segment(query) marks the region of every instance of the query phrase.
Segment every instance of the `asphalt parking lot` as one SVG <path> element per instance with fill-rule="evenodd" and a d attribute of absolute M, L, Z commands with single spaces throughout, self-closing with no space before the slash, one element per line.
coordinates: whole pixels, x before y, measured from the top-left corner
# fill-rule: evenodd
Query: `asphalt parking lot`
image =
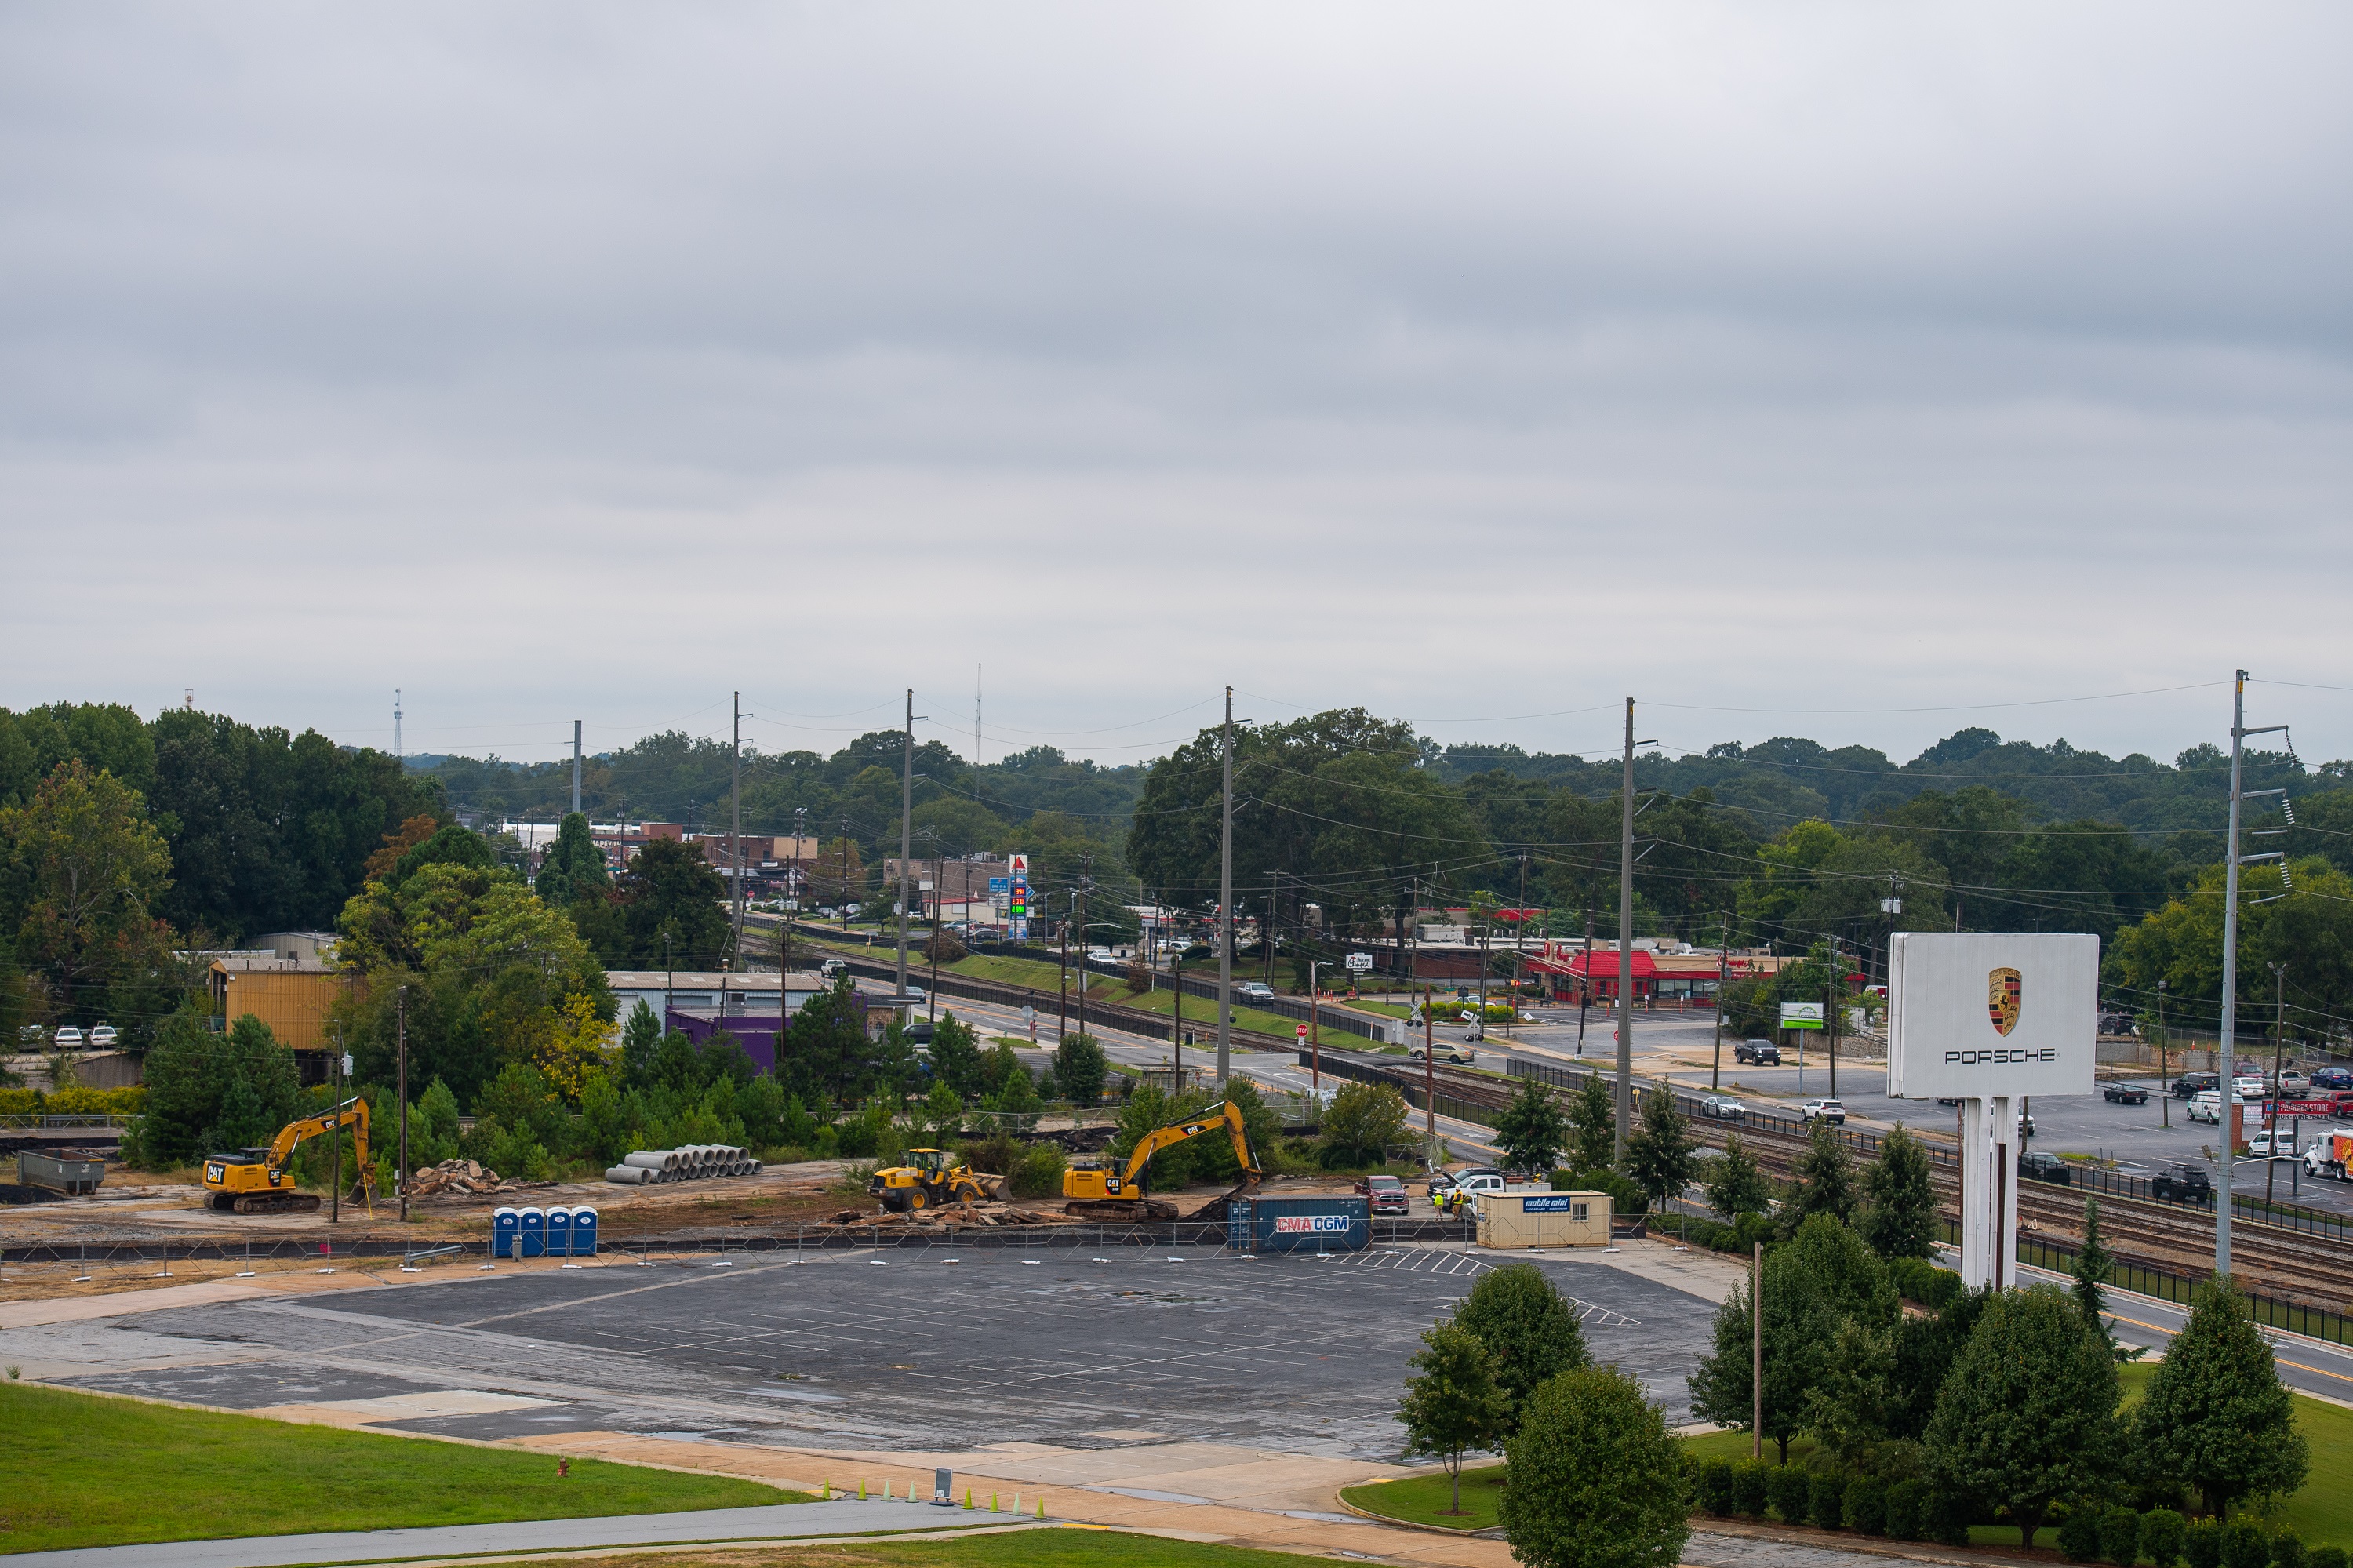
<path fill-rule="evenodd" d="M 937 1449 L 1018 1441 L 1086 1448 L 1165 1436 L 1367 1459 L 1395 1456 L 1399 1436 L 1391 1415 L 1420 1333 L 1498 1260 L 1449 1248 L 1238 1259 L 1215 1250 L 1050 1254 L 974 1250 L 949 1265 L 939 1252 L 897 1249 L 810 1259 L 495 1273 L 377 1291 L 185 1308 L 125 1320 L 140 1353 L 58 1382 L 232 1408 L 364 1401 L 418 1412 L 385 1425 L 480 1439 L 588 1428 L 776 1445 Z M 1707 1342 L 1711 1303 L 1594 1260 L 1551 1253 L 1531 1258 L 1583 1306 L 1591 1351 L 1638 1375 L 1675 1421 L 1689 1420 L 1685 1375 Z M 11 1354 L 37 1359 L 39 1330 L 0 1334 Z"/>

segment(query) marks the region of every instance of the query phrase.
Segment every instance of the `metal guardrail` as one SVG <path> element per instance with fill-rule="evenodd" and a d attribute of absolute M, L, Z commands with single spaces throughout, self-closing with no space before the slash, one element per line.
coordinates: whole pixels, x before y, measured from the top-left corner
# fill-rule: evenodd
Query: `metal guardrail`
<path fill-rule="evenodd" d="M 0 1129 L 17 1130 L 119 1130 L 126 1128 L 131 1117 L 116 1114 L 92 1114 L 72 1115 L 28 1114 L 0 1116 Z"/>

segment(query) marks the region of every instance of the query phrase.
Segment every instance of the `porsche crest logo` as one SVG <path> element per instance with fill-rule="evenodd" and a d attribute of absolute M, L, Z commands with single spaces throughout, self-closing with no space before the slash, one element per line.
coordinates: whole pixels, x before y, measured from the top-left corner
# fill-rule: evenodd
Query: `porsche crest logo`
<path fill-rule="evenodd" d="M 1990 1022 L 1997 1034 L 2008 1036 L 2017 1025 L 2022 1008 L 2022 976 L 2018 969 L 2004 967 L 1989 971 L 1988 1011 Z"/>

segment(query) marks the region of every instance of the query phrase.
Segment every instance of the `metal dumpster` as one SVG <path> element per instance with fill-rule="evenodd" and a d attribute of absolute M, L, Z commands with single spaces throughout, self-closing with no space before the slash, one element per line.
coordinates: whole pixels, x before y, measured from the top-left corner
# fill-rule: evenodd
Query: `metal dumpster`
<path fill-rule="evenodd" d="M 75 1195 L 85 1194 L 98 1188 L 106 1171 L 103 1160 L 66 1159 L 26 1151 L 17 1155 L 19 1183 Z"/>
<path fill-rule="evenodd" d="M 1356 1196 L 1247 1198 L 1237 1196 L 1229 1201 L 1229 1249 L 1240 1252 L 1261 1253 L 1296 1251 L 1331 1252 L 1362 1250 L 1369 1244 L 1369 1203 L 1366 1198 Z"/>

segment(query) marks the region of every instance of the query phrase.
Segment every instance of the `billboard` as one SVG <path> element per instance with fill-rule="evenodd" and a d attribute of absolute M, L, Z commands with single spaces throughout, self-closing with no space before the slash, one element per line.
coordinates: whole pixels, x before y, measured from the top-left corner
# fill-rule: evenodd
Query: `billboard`
<path fill-rule="evenodd" d="M 2093 1091 L 2097 1016 L 2098 939 L 2090 934 L 1898 933 L 1892 938 L 1887 1093 L 1898 1097 L 1954 1098 L 2090 1095 Z"/>
<path fill-rule="evenodd" d="M 1785 1001 L 1780 1004 L 1780 1027 L 1785 1030 L 1821 1030 L 1824 1026 L 1824 1004 L 1820 1002 L 1792 1002 Z"/>

